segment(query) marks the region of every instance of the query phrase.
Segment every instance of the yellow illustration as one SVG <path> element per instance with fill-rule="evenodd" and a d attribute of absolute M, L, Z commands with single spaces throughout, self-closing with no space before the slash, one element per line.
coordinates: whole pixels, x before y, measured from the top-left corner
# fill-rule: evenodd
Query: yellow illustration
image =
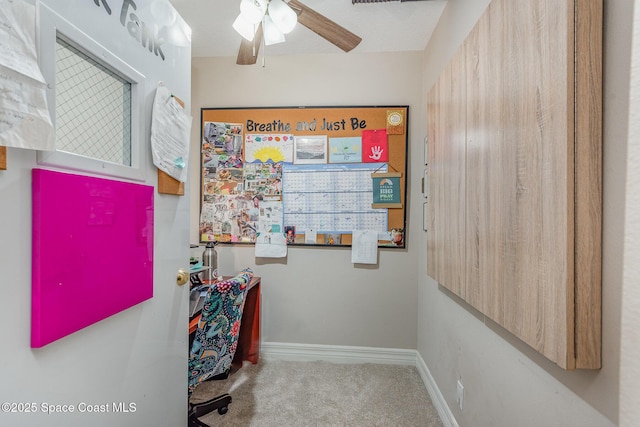
<path fill-rule="evenodd" d="M 254 153 L 254 157 L 261 162 L 264 163 L 270 160 L 274 162 L 281 162 L 286 160 L 280 148 L 273 147 L 267 146 L 258 149 Z"/>

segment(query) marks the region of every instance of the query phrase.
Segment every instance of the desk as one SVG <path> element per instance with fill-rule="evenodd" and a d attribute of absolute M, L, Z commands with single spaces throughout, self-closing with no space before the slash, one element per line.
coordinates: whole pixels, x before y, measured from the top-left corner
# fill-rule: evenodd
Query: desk
<path fill-rule="evenodd" d="M 260 290 L 261 278 L 254 276 L 249 283 L 245 299 L 237 347 L 232 364 L 234 367 L 240 367 L 245 360 L 257 365 L 259 360 L 260 344 Z M 189 326 L 189 333 L 190 337 L 189 344 L 191 347 L 192 338 L 200 318 L 200 312 L 196 312 L 190 319 Z M 234 276 L 229 276 L 222 279 L 228 279 Z"/>

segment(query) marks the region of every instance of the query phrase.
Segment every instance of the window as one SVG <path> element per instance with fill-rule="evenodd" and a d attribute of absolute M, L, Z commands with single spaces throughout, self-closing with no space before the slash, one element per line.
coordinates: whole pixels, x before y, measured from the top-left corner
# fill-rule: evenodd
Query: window
<path fill-rule="evenodd" d="M 62 39 L 58 36 L 56 46 L 56 83 L 55 87 L 56 145 L 58 150 L 107 161 L 131 167 L 131 84 Z"/>
<path fill-rule="evenodd" d="M 143 135 L 140 120 L 143 103 L 143 76 L 85 34 L 46 7 L 41 5 L 40 59 L 42 71 L 48 83 L 48 100 L 56 135 L 56 150 L 52 152 L 40 151 L 37 163 L 139 180 L 145 179 L 141 160 Z"/>

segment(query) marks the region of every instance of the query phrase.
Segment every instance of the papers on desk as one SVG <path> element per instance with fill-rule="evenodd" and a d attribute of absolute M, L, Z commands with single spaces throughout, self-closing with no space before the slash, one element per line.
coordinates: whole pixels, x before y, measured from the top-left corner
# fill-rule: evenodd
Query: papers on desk
<path fill-rule="evenodd" d="M 378 244 L 378 231 L 372 230 L 354 230 L 352 233 L 352 252 L 351 261 L 352 263 L 371 264 L 377 264 Z"/>
<path fill-rule="evenodd" d="M 35 43 L 35 6 L 23 1 L 0 0 L 0 41 L 0 76 L 0 145 L 21 148 L 45 150 L 53 150 L 55 146 L 54 130 L 50 117 L 46 99 L 46 82 L 38 66 Z"/>

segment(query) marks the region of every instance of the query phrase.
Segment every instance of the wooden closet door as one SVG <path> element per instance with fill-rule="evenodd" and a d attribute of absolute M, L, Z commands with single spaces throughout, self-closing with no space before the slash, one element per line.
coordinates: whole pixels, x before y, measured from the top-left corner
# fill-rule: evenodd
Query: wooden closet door
<path fill-rule="evenodd" d="M 522 2 L 511 0 L 493 0 L 478 27 L 478 34 L 488 39 L 479 43 L 475 105 L 470 102 L 468 130 L 477 129 L 468 149 L 476 158 L 468 157 L 467 184 L 478 186 L 476 191 L 468 191 L 467 230 L 471 254 L 478 252 L 477 272 L 467 286 L 487 297 L 481 310 L 535 349 L 562 366 L 567 366 L 573 346 L 573 150 L 573 2 L 553 0 Z M 486 30 L 487 25 L 500 30 Z M 473 57 L 467 59 L 472 65 Z"/>
<path fill-rule="evenodd" d="M 427 247 L 427 266 L 429 275 L 461 297 L 465 298 L 465 232 L 464 215 L 465 193 L 465 150 L 466 140 L 465 119 L 466 89 L 463 52 L 458 51 L 428 95 L 428 108 L 430 112 L 428 138 L 434 143 L 429 143 L 428 188 L 429 237 Z"/>
<path fill-rule="evenodd" d="M 505 199 L 502 189 L 505 182 L 514 180 L 508 159 L 502 155 L 505 149 L 504 110 L 503 106 L 504 92 L 502 81 L 495 78 L 501 74 L 502 63 L 494 60 L 495 56 L 501 56 L 505 48 L 500 29 L 493 21 L 490 13 L 478 22 L 464 43 L 466 65 L 467 101 L 466 115 L 467 135 L 466 160 L 466 208 L 465 213 L 466 241 L 467 302 L 501 325 L 504 320 L 504 285 L 513 281 L 514 275 L 511 267 L 515 246 L 514 241 L 508 238 L 509 233 L 514 227 L 512 214 L 506 209 L 512 201 Z"/>
<path fill-rule="evenodd" d="M 427 249 L 429 274 L 464 300 L 562 368 L 599 368 L 601 363 L 601 98 L 602 0 L 538 0 L 530 3 L 516 0 L 493 0 L 429 94 L 429 222 Z"/>

